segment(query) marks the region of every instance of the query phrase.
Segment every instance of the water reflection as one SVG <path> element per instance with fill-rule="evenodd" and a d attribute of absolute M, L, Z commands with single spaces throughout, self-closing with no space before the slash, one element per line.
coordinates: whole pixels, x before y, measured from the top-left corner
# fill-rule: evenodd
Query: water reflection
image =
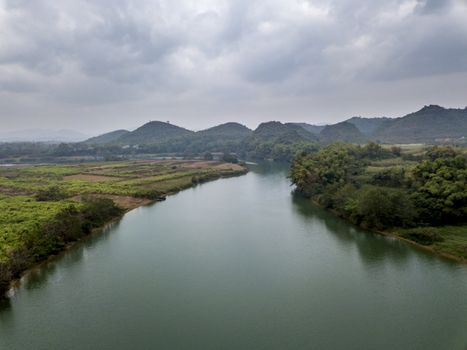
<path fill-rule="evenodd" d="M 98 243 L 104 243 L 119 226 L 121 220 L 117 220 L 110 223 L 103 228 L 101 232 L 97 232 L 73 244 L 70 248 L 59 254 L 50 258 L 49 260 L 39 264 L 29 270 L 18 280 L 14 282 L 12 287 L 8 293 L 9 298 L 14 298 L 23 288 L 27 291 L 38 289 L 45 285 L 51 277 L 57 275 L 57 267 L 59 264 L 61 268 L 66 268 L 75 265 L 78 261 L 82 260 L 85 253 L 88 249 L 93 249 Z M 11 307 L 9 300 L 0 303 L 0 312 L 3 307 Z"/>
<path fill-rule="evenodd" d="M 308 221 L 316 221 L 323 225 L 330 234 L 342 244 L 355 246 L 361 259 L 365 264 L 372 265 L 378 265 L 390 261 L 402 266 L 405 263 L 410 253 L 406 247 L 401 245 L 399 241 L 363 230 L 359 228 L 349 224 L 335 215 L 323 209 L 316 206 L 308 199 L 293 192 L 291 198 L 294 208 L 298 214 Z"/>

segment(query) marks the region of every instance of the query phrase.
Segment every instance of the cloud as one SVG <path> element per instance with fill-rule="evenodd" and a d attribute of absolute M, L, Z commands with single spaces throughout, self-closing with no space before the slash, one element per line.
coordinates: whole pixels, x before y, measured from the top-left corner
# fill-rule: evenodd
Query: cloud
<path fill-rule="evenodd" d="M 73 117 L 63 116 L 63 110 L 73 115 L 83 110 L 105 121 L 103 108 L 123 116 L 142 114 L 134 118 L 145 118 L 148 113 L 136 107 L 137 102 L 180 117 L 181 121 L 189 124 L 196 115 L 196 108 L 207 114 L 203 122 L 214 124 L 213 119 L 231 117 L 233 110 L 238 110 L 248 118 L 268 118 L 268 104 L 272 115 L 277 100 L 300 104 L 289 107 L 296 117 L 310 113 L 310 101 L 319 96 L 326 102 L 338 92 L 343 115 L 347 106 L 353 106 L 352 97 L 356 86 L 363 90 L 379 84 L 397 85 L 413 79 L 421 80 L 438 76 L 449 85 L 449 77 L 467 72 L 467 6 L 464 0 L 390 0 L 386 1 L 356 0 L 180 0 L 176 1 L 158 0 L 70 0 L 52 1 L 0 0 L 0 104 L 13 95 L 25 105 L 47 106 L 48 110 L 41 113 L 49 124 L 58 123 L 65 127 L 76 124 Z M 0 121 L 7 122 L 19 119 L 31 110 L 9 103 L 9 116 L 0 114 Z M 379 104 L 383 113 L 400 98 L 396 89 L 386 103 Z M 320 112 L 325 118 L 330 115 L 321 107 Z M 456 102 L 463 98 L 458 93 Z"/>

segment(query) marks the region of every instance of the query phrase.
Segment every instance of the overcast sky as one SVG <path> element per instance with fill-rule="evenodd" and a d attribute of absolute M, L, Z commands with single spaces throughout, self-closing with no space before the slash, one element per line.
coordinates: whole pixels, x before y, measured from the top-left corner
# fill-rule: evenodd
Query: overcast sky
<path fill-rule="evenodd" d="M 164 120 L 193 129 L 199 129 L 228 121 L 237 121 L 252 127 L 265 120 L 298 121 L 320 123 L 340 121 L 354 115 L 371 116 L 400 116 L 430 104 L 464 108 L 467 104 L 467 0 L 142 0 L 0 0 L 0 131 L 36 128 L 68 128 L 94 134 L 118 128 L 134 128 L 149 120 Z"/>

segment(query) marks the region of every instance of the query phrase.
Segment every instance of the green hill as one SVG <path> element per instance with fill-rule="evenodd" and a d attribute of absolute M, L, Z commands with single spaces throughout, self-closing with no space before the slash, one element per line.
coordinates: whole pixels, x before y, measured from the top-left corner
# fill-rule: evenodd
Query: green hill
<path fill-rule="evenodd" d="M 251 137 L 265 141 L 277 142 L 286 143 L 291 143 L 301 141 L 310 141 L 317 140 L 317 137 L 299 126 L 292 124 L 284 124 L 280 122 L 276 121 L 261 123 L 253 133 Z"/>
<path fill-rule="evenodd" d="M 177 138 L 193 135 L 194 132 L 168 123 L 157 121 L 152 121 L 145 124 L 132 132 L 129 133 L 122 136 L 118 139 L 118 143 L 123 144 L 151 144 L 158 143 L 166 141 Z"/>
<path fill-rule="evenodd" d="M 356 143 L 362 143 L 366 141 L 367 137 L 354 125 L 348 122 L 343 122 L 331 125 L 328 125 L 321 131 L 320 136 L 321 140 L 327 143 L 339 141 L 345 142 Z"/>
<path fill-rule="evenodd" d="M 382 142 L 391 143 L 430 143 L 446 139 L 454 140 L 467 137 L 467 108 L 461 109 L 448 109 L 435 105 L 424 106 L 421 110 L 402 117 L 385 121 L 372 135 L 372 138 Z"/>
<path fill-rule="evenodd" d="M 111 143 L 116 141 L 121 137 L 131 132 L 127 131 L 129 130 L 125 130 L 121 129 L 122 130 L 117 130 L 103 134 L 100 135 L 95 137 L 89 138 L 88 140 L 84 141 L 84 143 L 91 144 L 104 144 Z"/>
<path fill-rule="evenodd" d="M 287 123 L 297 125 L 301 127 L 307 131 L 313 134 L 318 135 L 325 127 L 325 125 L 314 125 L 306 123 Z"/>
<path fill-rule="evenodd" d="M 391 119 L 386 117 L 370 118 L 365 118 L 361 117 L 357 116 L 359 117 L 353 117 L 347 120 L 346 121 L 356 126 L 362 133 L 366 135 L 370 135 L 377 129 L 384 123 L 384 122 L 392 120 Z"/>
<path fill-rule="evenodd" d="M 196 133 L 197 136 L 204 137 L 217 137 L 225 139 L 242 139 L 248 136 L 252 133 L 252 130 L 241 124 L 233 122 L 227 122 L 229 123 L 222 124 L 208 129 L 202 130 Z"/>

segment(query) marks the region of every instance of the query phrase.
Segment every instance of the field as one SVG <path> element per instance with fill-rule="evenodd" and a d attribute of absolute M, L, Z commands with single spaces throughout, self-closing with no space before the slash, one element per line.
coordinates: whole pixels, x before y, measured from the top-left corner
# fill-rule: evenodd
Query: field
<path fill-rule="evenodd" d="M 193 161 L 165 160 L 163 161 L 135 161 L 90 163 L 75 165 L 50 165 L 7 167 L 0 167 L 0 262 L 7 262 L 12 252 L 23 247 L 26 237 L 40 236 L 46 224 L 50 222 L 62 211 L 71 205 L 80 206 L 82 197 L 109 198 L 120 207 L 127 210 L 158 200 L 163 199 L 166 195 L 211 179 L 242 174 L 247 170 L 238 164 L 229 164 L 212 161 Z"/>

